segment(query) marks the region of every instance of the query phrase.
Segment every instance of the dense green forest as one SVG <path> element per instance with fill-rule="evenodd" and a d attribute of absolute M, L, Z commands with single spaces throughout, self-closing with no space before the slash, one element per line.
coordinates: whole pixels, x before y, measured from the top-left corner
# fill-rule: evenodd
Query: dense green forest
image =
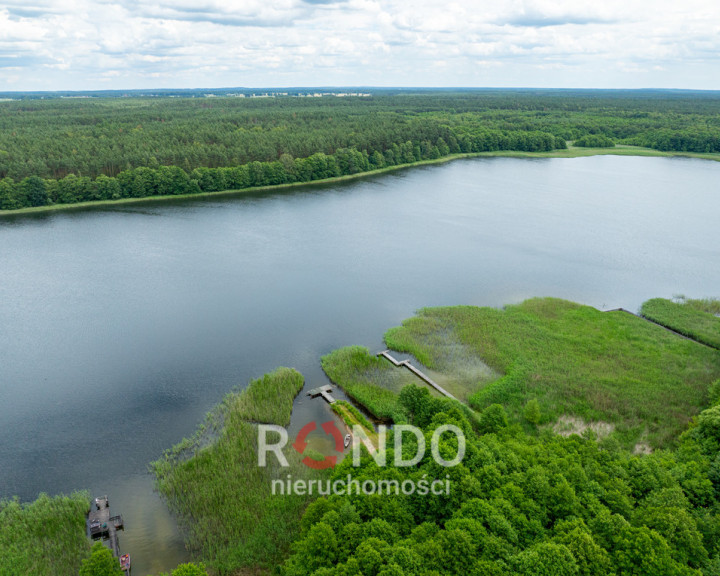
<path fill-rule="evenodd" d="M 623 312 L 604 313 L 559 299 L 534 299 L 504 310 L 470 307 L 427 309 L 384 336 L 390 348 L 410 350 L 419 360 L 454 379 L 478 364 L 470 356 L 478 356 L 506 375 L 469 396 L 474 411 L 456 401 L 432 395 L 428 388 L 409 384 L 398 388 L 386 375 L 398 370 L 357 347 L 336 351 L 322 360 L 328 375 L 374 414 L 422 427 L 427 445 L 435 428 L 448 423 L 462 428 L 468 443 L 465 459 L 455 468 L 442 468 L 427 454 L 416 467 L 378 466 L 368 454 L 358 470 L 347 459 L 333 472 L 332 481 L 345 478 L 402 483 L 450 476 L 452 492 L 432 497 L 418 493 L 389 495 L 361 494 L 322 497 L 308 507 L 302 521 L 302 531 L 280 573 L 286 576 L 401 576 L 405 575 L 512 576 L 707 576 L 720 574 L 720 379 L 720 358 L 717 353 Z M 648 454 L 624 449 L 621 435 L 590 425 L 591 418 L 608 417 L 620 428 L 623 419 L 650 430 L 660 421 L 673 433 L 656 435 L 666 447 Z M 586 416 L 586 427 L 569 436 L 553 424 L 563 413 Z M 685 320 L 691 331 L 713 317 L 714 301 L 691 301 L 700 303 L 698 315 Z M 446 460 L 458 452 L 457 440 L 450 434 L 440 444 Z M 653 363 L 663 367 L 674 384 L 664 390 Z M 697 383 L 699 397 L 679 409 L 680 396 L 690 394 Z M 415 454 L 416 445 L 402 446 L 404 459 Z"/>
<path fill-rule="evenodd" d="M 411 93 L 380 90 L 371 97 L 273 98 L 146 98 L 24 99 L 0 103 L 0 210 L 98 200 L 186 194 L 318 180 L 444 157 L 451 154 L 502 151 L 544 152 L 566 148 L 567 140 L 585 146 L 609 147 L 617 143 L 668 151 L 710 153 L 720 152 L 720 95 L 711 93 L 568 91 L 430 91 Z"/>
<path fill-rule="evenodd" d="M 378 467 L 368 455 L 359 469 L 353 469 L 348 458 L 332 473 L 335 480 L 350 474 L 361 483 L 367 480 L 404 481 L 450 477 L 451 493 L 428 497 L 418 493 L 393 495 L 357 494 L 320 498 L 307 509 L 302 521 L 302 531 L 280 573 L 286 576 L 432 576 L 447 575 L 470 576 L 697 576 L 718 574 L 720 545 L 718 433 L 719 405 L 703 412 L 675 451 L 636 456 L 599 444 L 589 436 L 564 438 L 546 432 L 538 437 L 525 433 L 518 425 L 510 425 L 501 405 L 491 405 L 474 423 L 452 400 L 433 398 L 426 389 L 411 385 L 401 391 L 399 402 L 412 423 L 425 430 L 427 444 L 435 427 L 447 423 L 463 428 L 468 442 L 465 460 L 454 468 L 442 468 L 427 455 L 416 468 Z M 440 445 L 446 459 L 458 452 L 452 435 Z M 408 446 L 405 458 L 414 455 L 414 446 Z"/>

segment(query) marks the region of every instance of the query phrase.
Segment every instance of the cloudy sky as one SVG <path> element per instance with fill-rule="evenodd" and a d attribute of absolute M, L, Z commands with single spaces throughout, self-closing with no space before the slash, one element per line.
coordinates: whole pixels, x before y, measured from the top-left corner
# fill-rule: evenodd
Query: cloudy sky
<path fill-rule="evenodd" d="M 460 2 L 431 0 L 159 0 L 153 3 L 142 0 L 0 0 L 0 90 L 39 90 L 222 87 L 341 86 L 505 86 L 631 88 L 644 87 L 720 89 L 720 2 L 714 0 L 465 0 Z"/>

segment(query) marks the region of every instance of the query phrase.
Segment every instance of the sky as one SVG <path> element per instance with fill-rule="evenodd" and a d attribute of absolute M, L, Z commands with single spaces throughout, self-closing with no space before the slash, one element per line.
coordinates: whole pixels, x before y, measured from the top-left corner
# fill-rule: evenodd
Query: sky
<path fill-rule="evenodd" d="M 343 86 L 630 88 L 720 89 L 720 2 L 715 0 L 466 0 L 462 2 L 417 0 L 137 0 L 116 1 L 98 0 L 0 0 L 0 91 L 177 88 Z"/>

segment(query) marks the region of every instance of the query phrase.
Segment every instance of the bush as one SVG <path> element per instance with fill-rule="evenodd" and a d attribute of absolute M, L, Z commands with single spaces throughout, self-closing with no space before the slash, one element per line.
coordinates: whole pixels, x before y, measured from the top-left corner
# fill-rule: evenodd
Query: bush
<path fill-rule="evenodd" d="M 498 404 L 492 404 L 485 409 L 482 413 L 479 424 L 480 432 L 484 434 L 491 433 L 495 433 L 508 426 L 508 422 L 506 413 L 503 407 Z"/>
<path fill-rule="evenodd" d="M 172 571 L 171 576 L 208 576 L 207 572 L 203 564 L 186 563 L 179 565 L 176 569 Z"/>
<path fill-rule="evenodd" d="M 535 397 L 526 404 L 524 412 L 524 416 L 525 420 L 532 424 L 536 426 L 540 423 L 541 417 L 541 412 L 538 400 Z"/>
<path fill-rule="evenodd" d="M 84 560 L 78 576 L 124 576 L 117 559 L 112 555 L 111 551 L 100 542 L 97 542 L 93 545 L 90 557 Z"/>
<path fill-rule="evenodd" d="M 607 148 L 614 147 L 615 143 L 609 138 L 607 136 L 594 134 L 589 134 L 577 139 L 574 143 L 574 145 L 579 147 L 600 148 Z"/>
<path fill-rule="evenodd" d="M 715 406 L 720 404 L 720 378 L 711 384 L 708 391 L 709 400 L 710 406 Z"/>
<path fill-rule="evenodd" d="M 720 447 L 720 404 L 704 411 L 699 415 L 697 431 L 703 445 L 708 453 L 716 453 Z"/>

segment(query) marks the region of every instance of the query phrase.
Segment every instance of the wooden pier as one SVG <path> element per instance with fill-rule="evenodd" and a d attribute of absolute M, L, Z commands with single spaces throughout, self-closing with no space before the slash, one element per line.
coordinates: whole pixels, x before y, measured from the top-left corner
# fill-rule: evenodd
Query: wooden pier
<path fill-rule="evenodd" d="M 119 545 L 118 531 L 124 530 L 124 523 L 121 515 L 111 516 L 108 497 L 104 496 L 94 499 L 91 509 L 88 513 L 87 521 L 88 535 L 93 540 L 101 540 L 105 546 L 109 548 L 115 558 L 121 561 L 121 556 Z M 129 566 L 125 571 L 126 575 L 130 573 Z"/>
<path fill-rule="evenodd" d="M 428 376 L 411 364 L 409 360 L 398 361 L 389 353 L 388 349 L 377 354 L 377 356 L 382 356 L 388 360 L 397 367 L 405 367 L 419 378 L 445 396 L 454 400 L 458 400 L 454 396 L 432 380 Z"/>
<path fill-rule="evenodd" d="M 318 396 L 322 396 L 329 404 L 333 404 L 336 400 L 331 396 L 332 388 L 330 385 L 325 385 L 311 390 L 306 394 L 312 398 L 314 398 Z"/>

